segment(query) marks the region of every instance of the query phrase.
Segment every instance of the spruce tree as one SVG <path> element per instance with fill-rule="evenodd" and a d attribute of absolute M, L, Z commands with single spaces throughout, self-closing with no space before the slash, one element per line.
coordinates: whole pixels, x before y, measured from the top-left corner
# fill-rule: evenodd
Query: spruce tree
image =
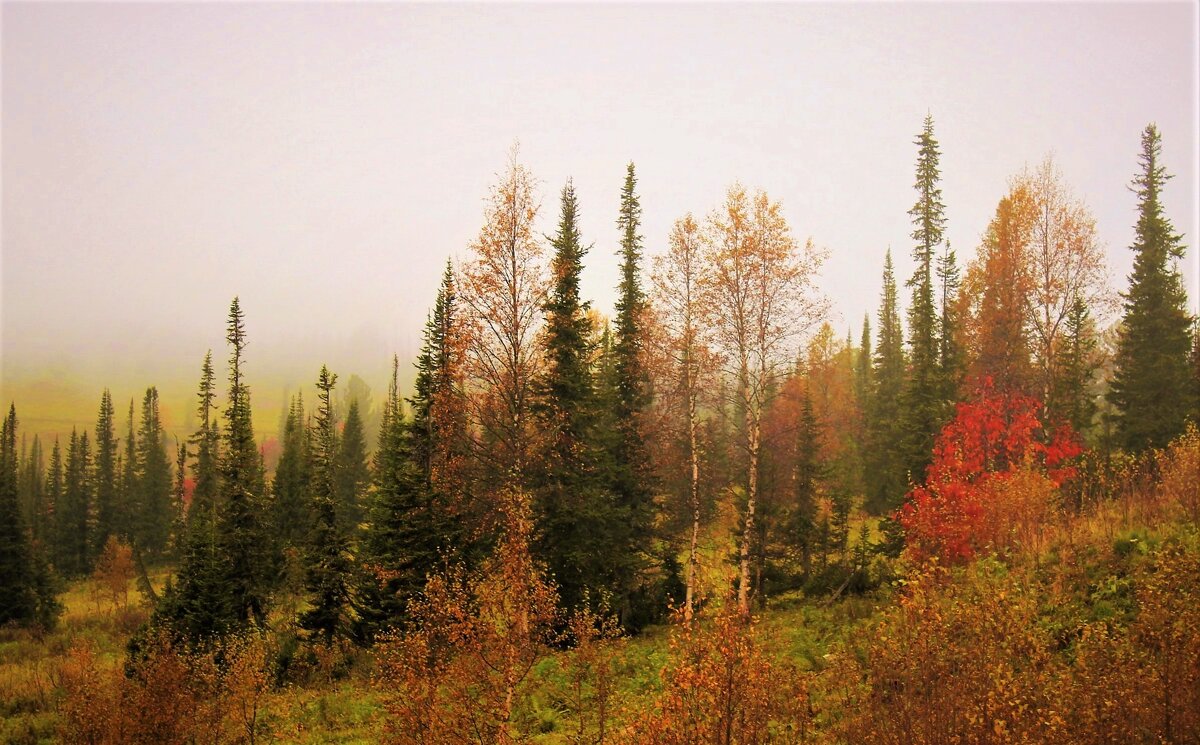
<path fill-rule="evenodd" d="M 873 398 L 867 413 L 867 506 L 878 513 L 890 511 L 898 506 L 907 486 L 904 463 L 900 451 L 904 431 L 901 419 L 901 394 L 904 389 L 905 361 L 903 346 L 903 331 L 899 314 L 892 259 L 889 250 L 886 254 L 873 369 Z"/>
<path fill-rule="evenodd" d="M 170 466 L 165 446 L 165 434 L 161 426 L 158 391 L 156 387 L 149 387 L 143 398 L 140 428 L 137 437 L 136 463 L 137 513 L 134 520 L 134 542 L 137 547 L 154 555 L 161 555 L 166 549 L 172 523 L 171 500 L 171 479 Z"/>
<path fill-rule="evenodd" d="M 194 489 L 188 515 L 189 524 L 200 515 L 211 522 L 215 520 L 215 513 L 219 484 L 218 462 L 220 453 L 220 440 L 216 414 L 215 373 L 212 364 L 212 354 L 210 349 L 206 354 L 202 365 L 201 376 L 197 397 L 200 428 L 192 437 L 191 441 L 195 449 L 195 460 L 193 465 Z"/>
<path fill-rule="evenodd" d="M 89 539 L 91 527 L 89 519 L 92 493 L 91 486 L 91 454 L 87 432 L 79 433 L 73 428 L 67 451 L 62 498 L 56 516 L 60 563 L 56 567 L 63 576 L 76 577 L 88 573 L 91 568 L 91 545 Z"/>
<path fill-rule="evenodd" d="M 138 455 L 135 428 L 134 399 L 130 399 L 127 422 L 128 426 L 123 455 L 123 467 L 121 471 L 121 496 L 118 502 L 118 510 L 116 516 L 116 533 L 134 545 L 137 537 L 135 524 L 141 509 L 140 495 L 137 474 Z"/>
<path fill-rule="evenodd" d="M 64 464 L 59 440 L 56 436 L 51 452 L 46 478 L 46 512 L 44 530 L 47 545 L 47 554 L 50 561 L 56 568 L 62 566 L 64 559 L 63 547 L 60 540 L 59 525 L 59 515 L 64 505 Z"/>
<path fill-rule="evenodd" d="M 931 459 L 934 440 L 944 421 L 945 413 L 943 376 L 940 369 L 939 338 L 939 320 L 935 301 L 934 272 L 935 251 L 942 241 L 946 222 L 940 186 L 939 147 L 934 135 L 932 117 L 927 115 L 922 131 L 915 141 L 919 148 L 916 170 L 917 201 L 909 212 L 914 226 L 911 236 L 916 243 L 912 253 L 917 266 L 907 285 L 913 292 L 909 310 L 909 373 L 903 393 L 903 417 L 905 433 L 903 444 L 903 465 L 910 478 L 920 482 Z"/>
<path fill-rule="evenodd" d="M 796 425 L 796 436 L 792 502 L 789 519 L 788 531 L 791 545 L 800 552 L 803 570 L 806 577 L 811 573 L 817 524 L 816 519 L 819 482 L 824 476 L 824 469 L 820 460 L 820 432 L 809 392 L 806 385 L 801 400 L 800 412 Z"/>
<path fill-rule="evenodd" d="M 1128 290 L 1124 294 L 1124 310 L 1109 397 L 1117 412 L 1117 430 L 1122 446 L 1133 451 L 1164 447 L 1184 430 L 1186 420 L 1195 405 L 1189 365 L 1189 328 L 1191 320 L 1186 310 L 1186 292 L 1175 262 L 1183 257 L 1186 249 L 1170 220 L 1162 213 L 1161 192 L 1170 177 L 1161 163 L 1161 135 L 1153 123 L 1142 132 L 1140 160 L 1141 172 L 1131 184 L 1139 199 L 1139 217 L 1135 228 L 1134 265 Z"/>
<path fill-rule="evenodd" d="M 366 439 L 358 399 L 351 399 L 338 445 L 334 472 L 336 500 L 339 518 L 344 528 L 352 535 L 364 518 L 361 502 L 363 490 L 370 480 Z"/>
<path fill-rule="evenodd" d="M 619 518 L 606 505 L 596 469 L 596 448 L 592 426 L 597 408 L 591 366 L 593 330 L 586 303 L 580 300 L 579 283 L 585 250 L 578 229 L 578 204 L 570 180 L 561 192 L 561 212 L 558 230 L 550 242 L 554 252 L 551 262 L 552 288 L 545 306 L 546 326 L 543 335 L 544 372 L 538 382 L 535 410 L 544 438 L 540 469 L 535 479 L 536 551 L 559 583 L 561 601 L 566 609 L 578 606 L 588 590 L 612 589 L 612 579 L 600 573 L 615 570 L 630 558 L 625 546 L 611 543 Z"/>
<path fill-rule="evenodd" d="M 119 441 L 115 432 L 115 413 L 110 392 L 107 388 L 103 390 L 95 432 L 96 444 L 94 481 L 95 491 L 96 522 L 92 546 L 92 557 L 98 556 L 110 537 L 117 533 L 117 515 L 118 483 L 117 462 Z"/>
<path fill-rule="evenodd" d="M 1066 319 L 1066 325 L 1060 357 L 1050 398 L 1046 403 L 1047 418 L 1049 422 L 1068 422 L 1078 433 L 1085 434 L 1090 430 L 1097 407 L 1090 390 L 1092 378 L 1095 372 L 1094 352 L 1096 345 L 1095 333 L 1088 309 L 1082 298 L 1077 296 Z"/>
<path fill-rule="evenodd" d="M 277 560 L 287 547 L 304 547 L 312 523 L 310 491 L 312 472 L 311 431 L 307 423 L 302 394 L 297 394 L 291 401 L 283 432 L 282 451 L 277 465 L 273 486 L 273 538 L 277 545 Z"/>
<path fill-rule="evenodd" d="M 615 551 L 629 557 L 619 569 L 616 604 L 627 624 L 635 603 L 645 604 L 638 599 L 645 589 L 640 574 L 653 555 L 653 502 L 654 476 L 647 447 L 643 421 L 652 397 L 644 350 L 646 302 L 641 276 L 643 238 L 640 233 L 642 209 L 636 191 L 637 181 L 634 164 L 629 162 L 622 188 L 617 226 L 620 232 L 620 278 L 615 313 L 613 346 L 616 390 L 616 439 L 609 470 L 618 508 L 626 513 L 621 545 Z M 646 609 L 636 609 L 643 615 Z"/>
<path fill-rule="evenodd" d="M 225 561 L 226 575 L 223 591 L 227 593 L 234 626 L 244 625 L 252 620 L 261 624 L 266 616 L 265 573 L 267 558 L 264 530 L 264 500 L 260 456 L 255 444 L 251 415 L 250 391 L 244 376 L 244 352 L 247 345 L 244 318 L 239 301 L 235 296 L 230 308 L 226 338 L 230 347 L 228 399 L 225 414 L 224 446 L 220 463 L 219 518 L 218 538 Z"/>
<path fill-rule="evenodd" d="M 39 437 L 34 435 L 28 456 L 22 466 L 22 513 L 30 529 L 32 542 L 45 548 L 47 536 L 47 507 L 44 457 Z"/>
<path fill-rule="evenodd" d="M 937 275 L 940 284 L 939 355 L 938 369 L 942 393 L 941 419 L 946 422 L 951 416 L 965 369 L 965 357 L 958 338 L 961 323 L 957 300 L 961 282 L 961 275 L 955 254 L 947 239 L 942 255 L 938 258 Z"/>
<path fill-rule="evenodd" d="M 22 624 L 31 622 L 37 614 L 38 598 L 35 586 L 33 559 L 28 533 L 20 509 L 18 489 L 18 455 L 16 443 L 17 420 L 14 406 L 10 405 L 10 410 L 0 426 L 0 626 L 13 622 Z"/>
<path fill-rule="evenodd" d="M 318 398 L 313 429 L 313 473 L 311 485 L 313 521 L 306 554 L 306 588 L 311 595 L 311 607 L 299 617 L 299 626 L 309 632 L 310 638 L 330 642 L 337 638 L 349 636 L 353 623 L 350 591 L 353 562 L 349 547 L 349 541 L 338 515 L 336 473 L 338 457 L 338 441 L 333 409 L 332 392 L 338 378 L 323 365 L 317 381 Z"/>
<path fill-rule="evenodd" d="M 373 462 L 374 486 L 363 543 L 366 577 L 358 596 L 359 636 L 368 640 L 385 628 L 403 625 L 408 619 L 408 603 L 424 588 L 427 576 L 436 571 L 442 546 L 441 539 L 444 529 L 423 476 L 419 457 L 414 448 L 414 428 L 405 419 L 398 387 L 398 360 L 394 358 L 391 381 L 382 413 L 378 443 Z"/>

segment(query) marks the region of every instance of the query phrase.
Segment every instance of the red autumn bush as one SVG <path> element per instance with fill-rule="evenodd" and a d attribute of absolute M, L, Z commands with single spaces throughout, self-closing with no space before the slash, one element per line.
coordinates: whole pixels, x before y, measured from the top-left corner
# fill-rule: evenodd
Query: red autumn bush
<path fill-rule="evenodd" d="M 1073 430 L 1066 423 L 1047 432 L 1038 416 L 1042 405 L 1029 395 L 996 392 L 989 381 L 985 381 L 972 401 L 959 404 L 955 418 L 944 427 L 937 440 L 925 483 L 912 488 L 899 514 L 910 554 L 919 560 L 935 557 L 950 563 L 966 561 L 987 548 L 999 548 L 1036 539 L 1036 530 L 1050 514 L 1056 489 L 1075 474 L 1070 460 L 1083 451 Z"/>

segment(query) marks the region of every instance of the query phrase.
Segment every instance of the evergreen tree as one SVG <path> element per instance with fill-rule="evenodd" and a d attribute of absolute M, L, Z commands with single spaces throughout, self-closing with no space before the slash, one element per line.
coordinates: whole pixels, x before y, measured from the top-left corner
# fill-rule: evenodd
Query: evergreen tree
<path fill-rule="evenodd" d="M 45 477 L 45 463 L 39 437 L 34 435 L 28 456 L 22 464 L 21 484 L 22 494 L 21 499 L 23 516 L 30 527 L 32 543 L 45 546 L 48 537 L 47 524 L 47 503 Z"/>
<path fill-rule="evenodd" d="M 312 451 L 311 432 L 306 417 L 302 394 L 298 394 L 291 399 L 283 430 L 281 455 L 277 464 L 273 485 L 273 536 L 280 552 L 288 546 L 304 546 L 312 522 L 310 490 L 312 472 Z"/>
<path fill-rule="evenodd" d="M 944 422 L 951 417 L 965 369 L 964 354 L 958 337 L 961 321 L 957 305 L 957 299 L 961 283 L 961 275 L 955 254 L 947 239 L 942 255 L 938 258 L 937 275 L 940 285 L 940 298 L 941 312 L 939 326 L 939 371 L 942 390 L 942 406 L 941 417 Z"/>
<path fill-rule="evenodd" d="M 102 394 L 95 434 L 96 438 L 95 469 L 94 475 L 95 491 L 96 523 L 92 546 L 92 557 L 98 556 L 110 537 L 117 532 L 117 515 L 118 483 L 117 462 L 119 441 L 115 433 L 115 413 L 110 392 L 106 387 Z"/>
<path fill-rule="evenodd" d="M 1097 409 L 1096 403 L 1091 393 L 1091 381 L 1096 369 L 1094 358 L 1096 340 L 1088 309 L 1082 298 L 1077 297 L 1067 318 L 1063 347 L 1060 353 L 1060 361 L 1050 399 L 1046 402 L 1047 418 L 1050 422 L 1066 421 L 1081 435 L 1089 430 Z"/>
<path fill-rule="evenodd" d="M 18 489 L 18 456 L 16 444 L 17 419 L 14 406 L 10 406 L 10 410 L 0 426 L 0 626 L 11 622 L 30 623 L 37 614 L 38 602 L 33 567 L 33 559 L 29 538 L 20 509 Z"/>
<path fill-rule="evenodd" d="M 905 360 L 903 348 L 903 333 L 897 302 L 897 292 L 890 250 L 886 254 L 873 369 L 873 394 L 872 403 L 867 412 L 867 504 L 875 512 L 886 512 L 898 506 L 907 486 L 904 464 L 899 450 L 904 432 L 901 417 L 901 394 L 904 388 Z"/>
<path fill-rule="evenodd" d="M 626 513 L 621 544 L 614 552 L 630 557 L 618 571 L 615 603 L 627 625 L 634 605 L 646 589 L 639 574 L 651 561 L 653 554 L 653 492 L 654 478 L 643 423 L 652 395 L 644 353 L 646 300 L 641 280 L 642 238 L 640 234 L 642 209 L 636 191 L 637 181 L 634 164 L 630 161 L 622 189 L 617 226 L 620 232 L 620 278 L 615 313 L 613 349 L 615 367 L 616 399 L 616 437 L 609 467 L 611 482 L 618 508 Z"/>
<path fill-rule="evenodd" d="M 338 515 L 336 474 L 338 455 L 338 441 L 333 409 L 332 392 L 338 378 L 323 365 L 317 383 L 318 399 L 313 430 L 313 475 L 311 484 L 313 521 L 306 558 L 306 588 L 311 594 L 312 607 L 299 617 L 299 626 L 310 633 L 311 638 L 319 638 L 326 642 L 349 635 L 353 622 L 350 591 L 353 562 L 349 549 L 349 541 Z"/>
<path fill-rule="evenodd" d="M 171 552 L 177 554 L 182 545 L 184 537 L 188 494 L 187 471 L 187 465 L 189 454 L 186 442 L 180 443 L 177 439 L 175 477 L 171 501 L 171 530 L 169 548 Z"/>
<path fill-rule="evenodd" d="M 535 481 L 536 551 L 559 583 L 561 601 L 566 608 L 578 607 L 588 590 L 612 589 L 612 579 L 600 573 L 613 570 L 629 556 L 611 542 L 619 518 L 607 507 L 596 470 L 596 449 L 592 425 L 596 412 L 596 398 L 590 365 L 593 331 L 587 304 L 580 299 L 579 284 L 585 247 L 581 243 L 577 221 L 578 204 L 570 180 L 561 193 L 561 214 L 557 234 L 552 238 L 551 293 L 545 305 L 546 325 L 543 336 L 545 371 L 538 382 L 536 411 L 544 437 L 541 466 Z"/>
<path fill-rule="evenodd" d="M 861 337 L 861 342 L 856 359 L 854 379 L 855 395 L 859 410 L 863 412 L 864 420 L 872 404 L 873 383 L 872 366 L 873 362 L 871 332 L 869 315 L 864 315 Z M 861 442 L 862 433 L 859 433 Z"/>
<path fill-rule="evenodd" d="M 118 501 L 118 510 L 116 516 L 117 534 L 134 544 L 137 537 L 135 523 L 141 508 L 137 471 L 138 457 L 135 427 L 134 401 L 131 397 L 128 413 L 128 427 L 123 456 L 123 467 L 121 471 L 121 497 Z"/>
<path fill-rule="evenodd" d="M 171 479 L 170 466 L 165 445 L 165 434 L 161 427 L 158 392 L 156 387 L 149 387 L 143 398 L 140 428 L 137 436 L 136 463 L 137 513 L 134 517 L 134 542 L 137 547 L 154 555 L 160 555 L 166 550 L 172 522 L 171 501 Z"/>
<path fill-rule="evenodd" d="M 939 320 L 935 302 L 934 267 L 935 250 L 942 241 L 946 222 L 940 187 L 939 148 L 933 132 L 933 118 L 927 115 L 922 131 L 915 141 L 919 148 L 916 172 L 917 201 L 909 213 L 915 226 L 911 237 L 917 242 L 912 253 L 917 266 L 907 285 L 912 291 L 912 301 L 909 310 L 909 333 L 910 369 L 903 395 L 903 415 L 905 434 L 903 444 L 903 466 L 911 479 L 922 480 L 931 458 L 934 440 L 945 418 L 943 375 L 940 370 L 939 337 Z"/>
<path fill-rule="evenodd" d="M 794 488 L 788 530 L 792 546 L 800 551 L 804 575 L 810 575 L 817 527 L 816 523 L 818 490 L 820 481 L 825 475 L 820 459 L 820 433 L 810 394 L 805 385 L 796 427 L 795 459 L 793 479 Z"/>
<path fill-rule="evenodd" d="M 59 563 L 57 569 L 65 576 L 79 576 L 90 572 L 91 557 L 89 513 L 91 506 L 91 455 L 87 432 L 79 433 L 73 429 L 67 452 L 62 498 L 56 514 Z"/>
<path fill-rule="evenodd" d="M 1153 123 L 1142 134 L 1139 160 L 1142 170 L 1131 185 L 1139 198 L 1139 215 L 1132 249 L 1136 253 L 1129 288 L 1124 294 L 1124 311 L 1109 398 L 1117 410 L 1117 433 L 1125 448 L 1136 451 L 1151 447 L 1164 447 L 1184 430 L 1187 418 L 1195 405 L 1189 365 L 1189 316 L 1186 310 L 1186 292 L 1175 263 L 1186 251 L 1170 220 L 1163 213 L 1160 194 L 1170 176 L 1161 164 L 1161 135 Z"/>
<path fill-rule="evenodd" d="M 342 431 L 334 470 L 336 501 L 339 518 L 344 526 L 351 534 L 356 531 L 363 518 L 361 495 L 370 478 L 366 440 L 358 400 L 351 399 Z"/>
<path fill-rule="evenodd" d="M 394 357 L 391 381 L 382 414 L 378 443 L 373 462 L 374 487 L 363 543 L 367 576 L 359 596 L 360 636 L 367 640 L 386 627 L 401 625 L 408 621 L 408 604 L 424 587 L 427 576 L 438 568 L 440 550 L 451 547 L 442 545 L 443 526 L 423 477 L 419 457 L 414 448 L 414 432 L 418 430 L 405 420 L 398 388 L 398 361 Z"/>
<path fill-rule="evenodd" d="M 218 468 L 220 439 L 216 415 L 215 373 L 212 364 L 212 354 L 210 349 L 203 360 L 198 395 L 198 412 L 200 427 L 190 440 L 195 448 L 195 461 L 193 465 L 194 489 L 188 515 L 189 524 L 197 516 L 202 515 L 210 521 L 214 521 L 219 482 Z"/>
<path fill-rule="evenodd" d="M 56 567 L 61 567 L 64 560 L 63 546 L 60 541 L 59 526 L 59 516 L 64 504 L 64 467 L 61 448 L 56 436 L 51 452 L 46 479 L 46 511 L 44 533 L 48 547 L 47 553 L 51 563 Z"/>
<path fill-rule="evenodd" d="M 230 348 L 229 392 L 225 416 L 224 446 L 220 463 L 219 520 L 218 538 L 225 561 L 226 577 L 223 589 L 229 599 L 228 606 L 235 627 L 253 620 L 262 624 L 266 613 L 265 582 L 266 556 L 263 523 L 264 500 L 260 454 L 255 445 L 251 416 L 250 391 L 245 381 L 243 369 L 246 340 L 244 319 L 239 300 L 235 297 L 230 308 L 226 338 Z"/>

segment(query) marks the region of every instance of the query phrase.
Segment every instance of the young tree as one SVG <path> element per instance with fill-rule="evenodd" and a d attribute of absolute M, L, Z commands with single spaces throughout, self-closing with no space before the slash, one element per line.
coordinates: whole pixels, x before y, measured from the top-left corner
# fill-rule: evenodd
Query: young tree
<path fill-rule="evenodd" d="M 49 505 L 47 501 L 44 457 L 39 437 L 34 435 L 28 454 L 21 465 L 21 505 L 22 513 L 30 527 L 32 543 L 45 547 L 49 533 L 48 529 Z"/>
<path fill-rule="evenodd" d="M 561 194 L 561 214 L 557 233 L 550 242 L 554 252 L 551 264 L 552 286 L 545 305 L 546 326 L 542 337 L 544 368 L 536 386 L 536 412 L 543 437 L 539 457 L 541 466 L 534 478 L 535 553 L 545 562 L 561 588 L 560 599 L 565 608 L 581 605 L 589 590 L 618 593 L 618 602 L 627 607 L 630 576 L 639 549 L 626 540 L 633 514 L 619 493 L 606 494 L 599 469 L 599 451 L 595 426 L 599 412 L 591 365 L 594 333 L 587 303 L 581 301 L 579 288 L 583 257 L 586 252 L 578 230 L 578 205 L 572 184 L 568 181 Z M 619 376 L 620 357 L 614 351 L 614 371 Z M 620 463 L 604 464 L 619 470 Z"/>
<path fill-rule="evenodd" d="M 821 456 L 820 428 L 813 409 L 811 397 L 806 384 L 803 390 L 799 417 L 796 423 L 794 471 L 792 475 L 793 493 L 788 518 L 787 533 L 789 546 L 800 553 L 804 576 L 810 576 L 816 533 L 817 500 L 820 482 L 826 475 Z"/>
<path fill-rule="evenodd" d="M 1186 310 L 1186 292 L 1175 263 L 1186 251 L 1170 220 L 1163 213 L 1160 194 L 1170 176 L 1161 164 L 1161 135 L 1153 123 L 1142 133 L 1141 171 L 1132 184 L 1139 201 L 1139 216 L 1132 250 L 1136 253 L 1129 288 L 1124 295 L 1124 315 L 1109 398 L 1117 409 L 1117 428 L 1124 446 L 1132 451 L 1165 446 L 1183 431 L 1187 417 L 1195 405 L 1188 362 L 1189 344 L 1188 331 L 1191 320 Z"/>
<path fill-rule="evenodd" d="M 109 537 L 115 534 L 117 530 L 118 497 L 117 466 L 119 440 L 115 433 L 115 415 L 111 394 L 107 388 L 103 390 L 95 433 L 96 437 L 95 471 L 94 473 L 96 521 L 92 548 L 93 556 L 99 555 L 107 543 Z"/>
<path fill-rule="evenodd" d="M 201 376 L 197 397 L 200 428 L 193 436 L 191 441 L 196 449 L 196 457 L 193 466 L 195 485 L 188 517 L 190 522 L 197 516 L 201 515 L 214 522 L 219 485 L 218 463 L 220 456 L 220 440 L 215 401 L 215 375 L 212 363 L 212 354 L 210 349 L 206 354 L 202 365 Z"/>
<path fill-rule="evenodd" d="M 922 131 L 914 142 L 918 145 L 915 188 L 918 193 L 917 201 L 909 212 L 915 227 L 911 235 L 916 244 L 912 253 L 917 266 L 907 285 L 912 291 L 912 301 L 909 307 L 909 329 L 910 371 L 903 394 L 903 413 L 906 435 L 903 445 L 904 466 L 913 479 L 920 479 L 931 459 L 934 439 L 948 413 L 948 404 L 944 397 L 946 387 L 940 367 L 938 313 L 935 300 L 934 277 L 935 250 L 942 242 L 946 221 L 940 186 L 939 145 L 934 135 L 932 117 L 927 114 Z"/>
<path fill-rule="evenodd" d="M 230 348 L 229 388 L 225 418 L 224 448 L 220 464 L 219 517 L 218 536 L 220 550 L 225 559 L 226 579 L 222 589 L 226 596 L 233 626 L 241 626 L 252 620 L 261 624 L 266 616 L 264 531 L 263 526 L 264 501 L 260 457 L 255 443 L 251 418 L 250 390 L 245 382 L 243 369 L 246 338 L 244 318 L 239 301 L 235 296 L 230 307 L 226 338 Z"/>
<path fill-rule="evenodd" d="M 1047 417 L 1050 423 L 1066 421 L 1079 433 L 1084 434 L 1090 430 L 1097 411 L 1097 407 L 1093 391 L 1093 381 L 1098 365 L 1096 350 L 1097 345 L 1095 328 L 1087 306 L 1080 297 L 1076 299 L 1065 321 L 1055 374 L 1049 398 L 1045 401 Z"/>
<path fill-rule="evenodd" d="M 307 423 L 302 394 L 298 394 L 292 398 L 283 431 L 282 448 L 273 483 L 273 500 L 272 504 L 274 528 L 273 533 L 281 555 L 284 548 L 304 545 L 312 523 L 310 491 L 312 476 L 312 432 Z"/>
<path fill-rule="evenodd" d="M 541 262 L 543 249 L 533 229 L 539 206 L 533 175 L 519 162 L 514 147 L 506 171 L 491 193 L 481 234 L 472 245 L 473 258 L 463 268 L 463 297 L 471 341 L 469 345 L 469 367 L 477 389 L 471 400 L 474 418 L 482 431 L 485 447 L 481 455 L 488 471 L 501 479 L 524 478 L 534 437 L 530 409 L 533 386 L 539 364 L 536 336 L 546 289 Z"/>
<path fill-rule="evenodd" d="M 87 432 L 79 433 L 73 428 L 67 451 L 62 498 L 56 509 L 57 537 L 60 562 L 56 568 L 65 576 L 78 576 L 90 572 L 91 549 L 89 538 L 91 527 L 89 517 L 92 499 L 91 468 L 91 455 Z"/>
<path fill-rule="evenodd" d="M 138 510 L 134 522 L 134 541 L 136 546 L 158 556 L 166 549 L 171 525 L 171 478 L 169 461 L 165 449 L 165 434 L 161 427 L 158 392 L 156 387 L 149 387 L 143 399 L 141 421 L 137 439 L 137 455 L 136 478 L 138 498 L 136 502 Z"/>
<path fill-rule="evenodd" d="M 907 484 L 904 464 L 900 453 L 903 425 L 901 418 L 901 396 L 905 383 L 905 357 L 903 347 L 903 333 L 898 306 L 897 292 L 890 250 L 885 255 L 881 300 L 878 316 L 877 338 L 871 375 L 873 391 L 872 403 L 866 410 L 867 456 L 865 460 L 867 475 L 867 506 L 878 512 L 885 512 L 899 505 Z"/>
<path fill-rule="evenodd" d="M 299 617 L 299 626 L 310 633 L 311 637 L 329 643 L 349 635 L 354 622 L 350 591 L 353 562 L 347 537 L 338 514 L 335 471 L 338 457 L 338 441 L 333 409 L 332 392 L 338 378 L 323 365 L 317 381 L 318 399 L 313 428 L 313 476 L 311 485 L 313 521 L 306 558 L 306 587 L 311 594 L 312 607 Z"/>
<path fill-rule="evenodd" d="M 677 370 L 673 391 L 681 401 L 685 448 L 686 501 L 691 513 L 684 611 L 685 620 L 692 620 L 697 600 L 698 548 L 701 524 L 701 461 L 698 407 L 702 361 L 706 358 L 701 335 L 702 286 L 701 282 L 703 242 L 700 227 L 690 213 L 675 221 L 669 240 L 667 253 L 656 258 L 653 278 L 657 308 L 671 341 L 672 354 Z"/>
<path fill-rule="evenodd" d="M 950 406 L 957 400 L 965 369 L 964 351 L 961 345 L 962 329 L 961 304 L 961 276 L 955 253 L 947 239 L 937 265 L 937 277 L 940 283 L 940 297 L 941 313 L 939 321 L 939 371 L 943 389 L 942 398 Z"/>
<path fill-rule="evenodd" d="M 645 320 L 647 302 L 642 285 L 641 270 L 643 238 L 640 234 L 642 209 L 636 190 L 637 181 L 634 164 L 629 162 L 622 188 L 617 226 L 620 231 L 620 278 L 614 328 L 613 353 L 615 361 L 616 407 L 616 437 L 612 454 L 611 481 L 618 507 L 626 513 L 624 544 L 615 550 L 631 559 L 618 581 L 618 606 L 627 606 L 639 583 L 637 575 L 642 565 L 650 563 L 654 516 L 653 493 L 653 472 L 646 442 L 645 416 L 652 397 L 644 347 L 646 335 Z"/>
<path fill-rule="evenodd" d="M 737 404 L 741 412 L 746 463 L 746 505 L 739 557 L 738 609 L 748 615 L 750 607 L 751 561 L 755 531 L 763 414 L 778 388 L 772 383 L 791 356 L 790 343 L 807 330 L 825 313 L 825 302 L 815 294 L 812 282 L 823 257 L 808 241 L 802 249 L 796 244 L 779 204 L 760 191 L 751 198 L 739 184 L 729 189 L 724 206 L 711 215 L 706 226 L 704 282 L 707 301 L 704 311 L 716 346 L 725 354 L 736 389 Z"/>
<path fill-rule="evenodd" d="M 347 412 L 347 417 L 342 426 L 342 433 L 339 440 L 334 472 L 336 500 L 339 519 L 351 535 L 356 531 L 363 518 L 361 500 L 362 492 L 370 478 L 366 440 L 358 400 L 351 399 Z"/>
<path fill-rule="evenodd" d="M 18 475 L 16 437 L 17 419 L 12 405 L 0 428 L 0 626 L 11 622 L 28 623 L 35 618 L 38 602 L 34 576 L 33 557 L 25 524 L 20 511 L 17 479 Z"/>

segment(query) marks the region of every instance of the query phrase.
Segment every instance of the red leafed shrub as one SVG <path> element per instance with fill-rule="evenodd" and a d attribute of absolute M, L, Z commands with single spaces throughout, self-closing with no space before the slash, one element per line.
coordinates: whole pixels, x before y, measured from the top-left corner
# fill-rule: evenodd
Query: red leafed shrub
<path fill-rule="evenodd" d="M 910 553 L 919 560 L 935 556 L 950 563 L 968 560 L 988 546 L 998 548 L 1015 541 L 1026 542 L 1049 514 L 1056 489 L 1075 474 L 1070 461 L 1083 451 L 1073 430 L 1066 423 L 1046 434 L 1039 416 L 1041 405 L 1036 399 L 1022 394 L 996 392 L 988 379 L 983 383 L 972 401 L 959 404 L 955 418 L 940 432 L 925 484 L 913 488 L 899 514 Z"/>

